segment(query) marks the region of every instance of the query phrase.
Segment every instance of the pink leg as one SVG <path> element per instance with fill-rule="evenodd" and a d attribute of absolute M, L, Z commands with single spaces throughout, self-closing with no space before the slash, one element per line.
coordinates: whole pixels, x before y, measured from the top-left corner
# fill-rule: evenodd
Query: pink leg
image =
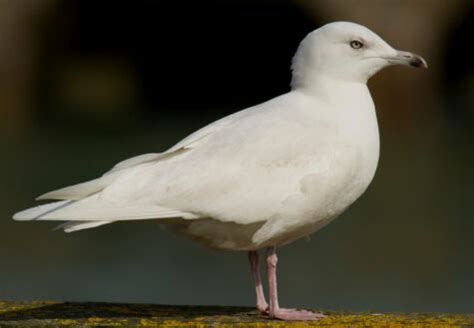
<path fill-rule="evenodd" d="M 283 320 L 303 321 L 316 320 L 325 316 L 320 313 L 316 313 L 308 311 L 303 310 L 289 309 L 280 308 L 278 303 L 276 270 L 278 258 L 277 260 L 276 247 L 273 246 L 268 248 L 267 259 L 267 265 L 269 288 L 269 313 L 270 317 Z"/>
<path fill-rule="evenodd" d="M 268 305 L 265 299 L 264 293 L 261 281 L 260 271 L 259 264 L 259 256 L 257 251 L 249 251 L 248 254 L 250 264 L 253 278 L 256 291 L 257 301 L 257 308 L 261 313 L 268 314 Z"/>

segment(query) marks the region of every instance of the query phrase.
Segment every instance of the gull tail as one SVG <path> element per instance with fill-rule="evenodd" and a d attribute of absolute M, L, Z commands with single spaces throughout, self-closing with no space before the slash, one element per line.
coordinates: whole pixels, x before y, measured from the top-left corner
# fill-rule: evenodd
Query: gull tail
<path fill-rule="evenodd" d="M 56 227 L 66 232 L 70 232 L 97 227 L 119 221 L 174 218 L 181 218 L 186 220 L 200 218 L 195 214 L 153 204 L 123 204 L 123 202 L 107 200 L 100 196 L 102 191 L 115 182 L 117 178 L 127 170 L 140 165 L 166 158 L 177 152 L 170 154 L 166 153 L 158 154 L 146 154 L 129 159 L 118 164 L 111 170 L 101 177 L 93 180 L 59 189 L 42 195 L 38 199 L 48 199 L 61 200 L 21 211 L 14 215 L 13 219 L 19 221 L 68 221 Z"/>
<path fill-rule="evenodd" d="M 17 221 L 25 221 L 40 220 L 44 216 L 50 213 L 60 209 L 75 201 L 67 200 L 63 200 L 34 207 L 14 214 L 13 219 Z"/>
<path fill-rule="evenodd" d="M 43 218 L 54 211 L 59 210 L 70 204 L 75 201 L 59 201 L 51 203 L 42 205 L 35 207 L 16 213 L 13 217 L 14 220 L 21 221 L 46 220 Z M 66 232 L 73 232 L 85 229 L 93 228 L 107 224 L 115 222 L 113 221 L 69 221 L 55 227 L 54 230 L 62 229 Z"/>
<path fill-rule="evenodd" d="M 125 206 L 103 200 L 97 194 L 80 200 L 68 200 L 60 201 L 39 206 L 19 212 L 14 215 L 13 219 L 19 221 L 69 221 L 57 227 L 67 232 L 71 232 L 95 227 L 119 221 L 154 219 L 180 218 L 188 220 L 200 217 L 191 213 L 155 205 L 149 205 L 143 204 L 131 206 Z"/>

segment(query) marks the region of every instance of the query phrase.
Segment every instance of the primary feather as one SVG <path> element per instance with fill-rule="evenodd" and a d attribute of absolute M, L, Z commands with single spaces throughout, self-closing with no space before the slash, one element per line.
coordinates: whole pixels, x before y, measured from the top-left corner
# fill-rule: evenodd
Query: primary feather
<path fill-rule="evenodd" d="M 65 233 L 66 232 L 68 233 L 77 231 L 87 229 L 98 227 L 107 224 L 113 223 L 115 221 L 69 221 L 55 227 L 54 230 L 63 229 Z"/>
<path fill-rule="evenodd" d="M 47 204 L 40 205 L 29 209 L 24 210 L 15 214 L 13 217 L 14 220 L 21 221 L 37 220 L 43 216 L 60 209 L 65 206 L 66 206 L 74 201 L 70 201 L 64 200 L 65 201 L 60 201 Z"/>
<path fill-rule="evenodd" d="M 107 175 L 96 179 L 82 183 L 66 187 L 46 193 L 37 197 L 37 200 L 77 200 L 82 199 L 89 196 L 101 191 L 111 183 L 115 177 L 111 175 Z"/>
<path fill-rule="evenodd" d="M 181 211 L 158 206 L 156 205 L 140 206 L 116 203 L 102 199 L 99 194 L 75 201 L 64 201 L 43 205 L 17 213 L 14 217 L 15 220 L 36 220 L 41 221 L 45 220 L 56 221 L 62 221 L 66 220 L 71 221 L 113 221 L 169 218 L 180 217 L 186 219 L 191 219 L 196 217 L 195 215 Z"/>

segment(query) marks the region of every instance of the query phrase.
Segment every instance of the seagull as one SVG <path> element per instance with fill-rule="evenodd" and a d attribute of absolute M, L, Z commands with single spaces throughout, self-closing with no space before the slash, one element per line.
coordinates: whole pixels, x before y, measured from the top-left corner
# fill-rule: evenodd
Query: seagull
<path fill-rule="evenodd" d="M 379 157 L 379 134 L 375 108 L 367 84 L 368 79 L 383 68 L 392 65 L 402 65 L 427 68 L 426 61 L 419 55 L 395 49 L 368 28 L 351 22 L 334 22 L 323 26 L 308 34 L 301 42 L 292 61 L 291 91 L 213 122 L 188 136 L 166 151 L 141 155 L 120 162 L 99 178 L 46 193 L 37 199 L 55 201 L 16 213 L 13 218 L 19 221 L 66 221 L 58 227 L 68 232 L 98 227 L 115 222 L 150 219 L 156 221 L 175 233 L 187 236 L 211 248 L 222 250 L 247 251 L 256 294 L 258 311 L 272 319 L 302 321 L 319 319 L 325 315 L 321 313 L 280 307 L 277 292 L 277 259 L 276 248 L 312 234 L 332 221 L 362 195 L 374 177 Z M 269 301 L 265 297 L 260 270 L 259 250 L 266 249 Z"/>

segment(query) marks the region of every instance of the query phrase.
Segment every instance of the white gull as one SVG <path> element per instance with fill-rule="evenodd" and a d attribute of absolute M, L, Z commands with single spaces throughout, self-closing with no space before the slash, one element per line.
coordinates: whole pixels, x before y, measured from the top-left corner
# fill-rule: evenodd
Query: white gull
<path fill-rule="evenodd" d="M 276 248 L 317 231 L 335 218 L 364 193 L 374 175 L 379 157 L 379 135 L 374 105 L 366 83 L 369 78 L 382 68 L 394 64 L 426 67 L 426 62 L 420 56 L 407 52 L 397 51 L 377 35 L 365 27 L 350 22 L 334 22 L 326 25 L 308 34 L 301 43 L 293 59 L 291 91 L 268 101 L 223 118 L 195 132 L 165 152 L 141 155 L 119 163 L 99 178 L 44 194 L 38 199 L 54 199 L 59 201 L 25 210 L 14 215 L 15 220 L 47 220 L 68 221 L 59 227 L 69 232 L 90 228 L 119 221 L 153 219 L 179 234 L 184 234 L 207 246 L 218 249 L 248 251 L 257 295 L 257 309 L 273 318 L 288 320 L 313 320 L 323 315 L 307 311 L 280 308 L 278 304 L 276 280 Z M 257 249 L 267 248 L 267 262 L 269 281 L 269 303 L 266 302 L 261 282 Z"/>

